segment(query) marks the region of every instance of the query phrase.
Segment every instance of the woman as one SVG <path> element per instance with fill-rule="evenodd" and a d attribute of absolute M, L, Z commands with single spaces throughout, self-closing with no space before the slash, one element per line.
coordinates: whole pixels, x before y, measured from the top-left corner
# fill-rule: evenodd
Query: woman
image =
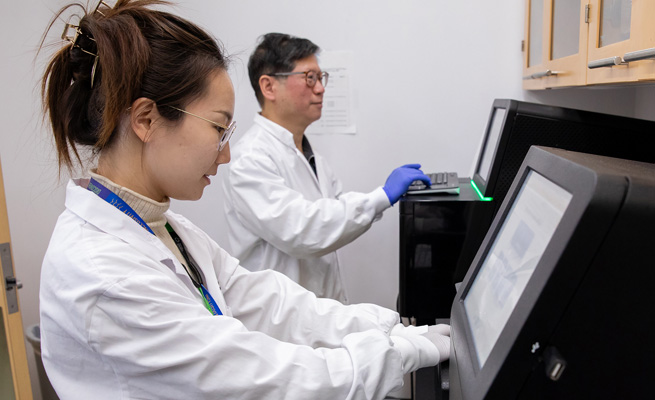
<path fill-rule="evenodd" d="M 43 93 L 53 130 L 61 166 L 71 169 L 79 162 L 81 146 L 91 146 L 98 161 L 87 178 L 70 180 L 66 191 L 66 209 L 58 220 L 43 263 L 40 299 L 43 364 L 54 387 L 61 399 L 216 399 L 221 398 L 358 399 L 381 398 L 401 385 L 403 374 L 449 357 L 449 327 L 402 327 L 396 312 L 368 304 L 345 306 L 333 300 L 319 299 L 281 274 L 268 270 L 251 274 L 190 221 L 168 210 L 170 198 L 198 200 L 220 164 L 230 162 L 229 139 L 233 131 L 234 91 L 226 69 L 226 60 L 215 40 L 190 22 L 150 7 L 163 3 L 155 0 L 119 0 L 112 9 L 104 3 L 66 28 L 67 45 L 56 54 L 44 72 Z"/>

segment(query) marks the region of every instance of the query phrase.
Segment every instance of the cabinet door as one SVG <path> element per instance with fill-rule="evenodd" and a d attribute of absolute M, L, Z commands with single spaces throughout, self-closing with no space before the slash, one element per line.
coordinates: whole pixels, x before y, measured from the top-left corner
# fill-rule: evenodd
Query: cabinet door
<path fill-rule="evenodd" d="M 588 51 L 588 84 L 627 82 L 636 82 L 642 80 L 655 80 L 655 25 L 653 21 L 655 14 L 655 1 L 649 0 L 591 0 Z"/>
<path fill-rule="evenodd" d="M 585 12 L 586 0 L 527 0 L 526 7 L 526 21 L 527 51 L 525 51 L 524 78 L 524 89 L 534 89 L 565 86 L 576 86 L 586 84 L 586 58 L 588 30 L 585 21 Z M 531 83 L 539 80 L 539 84 Z"/>
<path fill-rule="evenodd" d="M 523 89 L 541 89 L 545 88 L 543 79 L 548 73 L 546 65 L 546 58 L 544 57 L 545 39 L 549 33 L 548 27 L 544 24 L 546 12 L 546 6 L 549 0 L 526 0 L 525 35 L 524 46 Z"/>

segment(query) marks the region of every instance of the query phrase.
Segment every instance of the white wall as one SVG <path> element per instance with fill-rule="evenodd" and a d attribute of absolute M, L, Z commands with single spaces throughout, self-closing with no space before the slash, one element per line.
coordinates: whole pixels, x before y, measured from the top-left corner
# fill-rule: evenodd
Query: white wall
<path fill-rule="evenodd" d="M 399 0 L 267 1 L 263 0 L 215 1 L 186 0 L 175 10 L 212 31 L 234 58 L 231 73 L 237 93 L 236 118 L 240 124 L 235 139 L 248 128 L 258 108 L 246 75 L 247 59 L 259 35 L 275 30 L 309 38 L 327 51 L 346 50 L 354 52 L 353 80 L 357 110 L 357 134 L 353 136 L 310 136 L 315 150 L 327 157 L 348 190 L 368 191 L 383 183 L 390 170 L 406 162 L 421 162 L 425 171 L 454 170 L 464 177 L 469 175 L 493 98 L 513 98 L 609 113 L 653 119 L 654 88 L 566 89 L 529 93 L 521 90 L 521 41 L 523 37 L 523 0 L 469 1 Z M 38 79 L 43 69 L 43 60 L 35 61 L 35 49 L 53 11 L 66 3 L 61 0 L 25 0 L 0 3 L 1 83 L 0 106 L 4 127 L 0 133 L 0 153 L 5 183 L 15 266 L 24 286 L 19 295 L 25 327 L 38 322 L 38 297 L 40 264 L 58 214 L 62 211 L 64 179 L 57 181 L 57 167 L 48 130 L 41 122 Z M 342 250 L 351 301 L 370 302 L 394 308 L 398 289 L 398 212 L 395 206 L 366 234 Z M 220 243 L 226 243 L 218 176 L 199 202 L 174 202 L 173 209 L 187 215 Z M 51 35 L 56 49 L 63 22 L 57 22 Z M 38 382 L 28 346 L 35 395 L 39 398 Z"/>
<path fill-rule="evenodd" d="M 247 59 L 259 35 L 271 31 L 279 31 L 309 38 L 327 51 L 348 50 L 354 53 L 353 80 L 357 113 L 357 134 L 353 136 L 311 135 L 313 147 L 327 157 L 348 190 L 369 191 L 382 184 L 393 168 L 408 162 L 421 162 L 425 171 L 454 170 L 467 177 L 485 125 L 491 103 L 494 97 L 520 97 L 521 24 L 497 24 L 498 20 L 521 20 L 522 7 L 513 8 L 515 2 L 463 2 L 335 1 L 327 3 L 296 1 L 283 3 L 255 1 L 215 4 L 199 11 L 195 2 L 187 1 L 181 9 L 182 13 L 212 30 L 236 58 L 232 72 L 237 92 L 237 119 L 240 127 L 248 128 L 258 108 L 245 72 Z M 342 252 L 350 298 L 355 302 L 372 302 L 394 308 L 398 286 L 398 207 L 387 210 L 381 221 Z M 191 217 L 221 242 L 225 236 L 219 185 L 213 184 L 199 204 L 175 204 L 174 208 Z"/>

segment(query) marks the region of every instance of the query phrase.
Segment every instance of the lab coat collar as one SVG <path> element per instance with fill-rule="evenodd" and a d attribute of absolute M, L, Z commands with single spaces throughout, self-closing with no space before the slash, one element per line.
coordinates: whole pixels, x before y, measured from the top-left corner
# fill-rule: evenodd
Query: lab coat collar
<path fill-rule="evenodd" d="M 305 156 L 296 146 L 293 138 L 293 134 L 288 130 L 280 125 L 270 120 L 258 113 L 254 119 L 254 123 L 270 134 L 284 145 L 289 148 L 302 159 L 315 184 L 317 189 L 322 192 L 319 178 L 323 172 L 317 166 L 318 173 L 310 166 L 309 162 Z M 318 160 L 319 156 L 314 154 L 316 165 L 320 163 Z M 309 144 L 307 137 L 305 135 L 304 139 Z"/>
<path fill-rule="evenodd" d="M 114 236 L 136 247 L 146 255 L 171 267 L 177 275 L 185 277 L 184 281 L 194 287 L 184 268 L 160 239 L 146 230 L 125 214 L 90 191 L 86 188 L 89 182 L 88 178 L 72 179 L 68 184 L 65 204 L 67 209 L 98 229 Z"/>
<path fill-rule="evenodd" d="M 274 137 L 285 145 L 295 150 L 297 150 L 294 140 L 293 135 L 290 131 L 278 124 L 270 120 L 258 113 L 256 114 L 254 119 L 254 123 L 260 126 Z"/>

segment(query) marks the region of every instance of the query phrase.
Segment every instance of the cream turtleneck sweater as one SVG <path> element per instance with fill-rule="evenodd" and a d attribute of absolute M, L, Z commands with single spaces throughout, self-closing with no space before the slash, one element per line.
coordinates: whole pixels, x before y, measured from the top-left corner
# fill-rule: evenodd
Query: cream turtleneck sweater
<path fill-rule="evenodd" d="M 170 208 L 170 201 L 158 202 L 137 193 L 127 188 L 116 184 L 107 178 L 98 174 L 94 171 L 89 171 L 90 175 L 97 181 L 119 197 L 133 209 L 152 230 L 157 238 L 158 237 L 183 265 L 189 274 L 193 274 L 193 271 L 186 266 L 186 261 L 166 228 L 167 221 L 164 214 Z M 196 275 L 191 276 L 197 279 Z"/>

